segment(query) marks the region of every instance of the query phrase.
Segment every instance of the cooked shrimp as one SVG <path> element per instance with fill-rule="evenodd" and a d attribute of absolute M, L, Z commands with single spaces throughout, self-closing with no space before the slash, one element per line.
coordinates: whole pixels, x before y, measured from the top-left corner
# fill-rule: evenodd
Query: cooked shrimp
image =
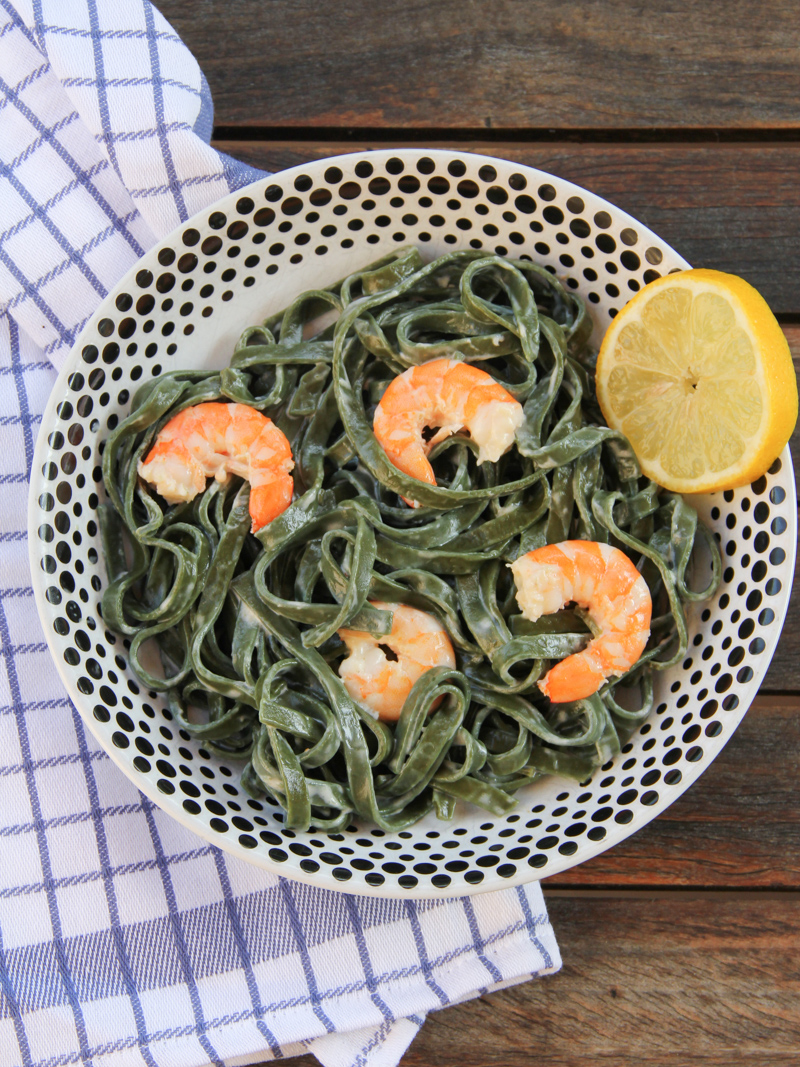
<path fill-rule="evenodd" d="M 223 483 L 230 473 L 247 479 L 251 486 L 249 508 L 254 533 L 283 512 L 292 501 L 293 481 L 290 472 L 294 465 L 290 446 L 284 434 L 262 413 L 246 405 L 236 403 L 206 402 L 185 409 L 169 420 L 159 433 L 145 461 L 139 464 L 138 474 L 152 485 L 169 504 L 190 500 L 206 488 L 206 478 L 213 477 Z"/>
<path fill-rule="evenodd" d="M 525 618 L 535 622 L 540 616 L 556 612 L 572 601 L 583 608 L 601 631 L 583 650 L 557 663 L 538 684 L 542 692 L 556 703 L 578 700 L 593 694 L 607 677 L 624 673 L 638 660 L 647 644 L 652 606 L 648 586 L 629 558 L 620 550 L 601 543 L 586 541 L 567 541 L 530 551 L 511 565 L 517 587 L 517 601 Z"/>
<path fill-rule="evenodd" d="M 403 472 L 431 485 L 437 484 L 427 457 L 433 446 L 459 430 L 466 429 L 479 446 L 478 463 L 497 461 L 512 445 L 518 428 L 523 420 L 523 407 L 486 372 L 468 363 L 447 359 L 438 359 L 406 370 L 390 383 L 376 409 L 373 422 L 375 435 L 392 463 Z M 424 427 L 439 428 L 428 442 L 423 439 Z"/>
<path fill-rule="evenodd" d="M 339 674 L 352 698 L 383 721 L 397 721 L 414 682 L 430 668 L 438 666 L 455 667 L 455 655 L 448 635 L 437 619 L 428 613 L 402 604 L 370 602 L 372 607 L 394 613 L 390 635 L 377 636 L 361 631 L 341 629 L 338 634 L 348 648 L 349 656 L 339 665 Z"/>

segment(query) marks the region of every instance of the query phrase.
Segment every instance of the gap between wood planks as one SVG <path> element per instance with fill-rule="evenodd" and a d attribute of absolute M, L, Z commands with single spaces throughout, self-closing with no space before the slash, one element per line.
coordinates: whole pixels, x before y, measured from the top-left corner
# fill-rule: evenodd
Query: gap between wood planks
<path fill-rule="evenodd" d="M 542 885 L 547 899 L 564 899 L 583 898 L 600 899 L 653 900 L 660 899 L 689 901 L 695 898 L 705 901 L 719 900 L 724 901 L 754 901 L 779 900 L 783 902 L 800 902 L 800 889 L 792 887 L 778 887 L 771 889 L 740 887 L 728 889 L 717 886 L 704 887 L 695 885 L 652 888 L 633 888 L 609 885 L 596 886 L 562 886 L 557 880 L 551 883 L 545 880 Z"/>
<path fill-rule="evenodd" d="M 464 142 L 511 142 L 515 143 L 556 142 L 609 144 L 666 143 L 672 144 L 721 143 L 781 143 L 800 142 L 800 127 L 752 129 L 692 128 L 688 127 L 639 129 L 626 128 L 606 129 L 522 128 L 484 126 L 469 128 L 411 127 L 407 128 L 356 126 L 239 126 L 219 125 L 214 128 L 213 140 L 292 142 L 311 140 L 337 142 L 350 141 L 360 144 L 365 141 L 416 144 L 457 139 Z"/>

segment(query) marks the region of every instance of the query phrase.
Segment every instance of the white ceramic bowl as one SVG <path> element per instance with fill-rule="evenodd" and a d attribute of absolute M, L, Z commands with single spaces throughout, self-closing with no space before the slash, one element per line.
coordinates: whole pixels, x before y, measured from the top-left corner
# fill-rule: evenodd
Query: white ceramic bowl
<path fill-rule="evenodd" d="M 288 304 L 300 292 L 332 283 L 402 244 L 416 243 L 428 259 L 458 248 L 481 247 L 514 257 L 524 254 L 549 266 L 588 301 L 598 343 L 615 311 L 648 279 L 689 265 L 659 238 L 616 207 L 569 182 L 508 161 L 462 153 L 405 149 L 346 155 L 290 169 L 222 199 L 152 249 L 103 302 L 67 361 L 44 416 L 33 465 L 29 519 L 31 564 L 37 605 L 50 648 L 67 689 L 85 721 L 117 765 L 160 807 L 213 844 L 266 869 L 322 887 L 381 896 L 435 897 L 488 891 L 563 871 L 603 851 L 645 825 L 689 787 L 725 745 L 756 694 L 776 645 L 788 603 L 794 564 L 796 516 L 794 478 L 788 449 L 753 487 L 696 499 L 700 514 L 720 536 L 725 578 L 712 601 L 689 608 L 690 644 L 684 663 L 656 676 L 656 709 L 618 756 L 584 785 L 551 776 L 520 792 L 518 810 L 502 819 L 463 804 L 449 825 L 431 815 L 397 835 L 363 825 L 330 836 L 284 829 L 281 810 L 268 801 L 252 801 L 238 786 L 240 765 L 213 758 L 172 721 L 163 697 L 142 689 L 128 666 L 125 640 L 107 631 L 97 610 L 106 578 L 95 512 L 102 494 L 99 445 L 128 409 L 130 394 L 145 380 L 169 369 L 225 366 L 241 331 Z"/>

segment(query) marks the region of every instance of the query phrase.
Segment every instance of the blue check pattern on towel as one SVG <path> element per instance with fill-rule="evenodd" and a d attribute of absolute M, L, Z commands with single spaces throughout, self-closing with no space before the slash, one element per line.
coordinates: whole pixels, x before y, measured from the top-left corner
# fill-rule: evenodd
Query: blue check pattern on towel
<path fill-rule="evenodd" d="M 0 1066 L 8 1067 L 92 1064 L 102 1067 L 198 1067 L 252 1063 L 311 1051 L 329 1067 L 394 1067 L 429 1011 L 560 967 L 560 958 L 538 884 L 457 901 L 387 901 L 319 891 L 272 876 L 207 845 L 153 806 L 99 749 L 64 692 L 44 642 L 30 587 L 26 530 L 27 484 L 42 411 L 60 366 L 98 302 L 146 249 L 201 208 L 261 175 L 209 147 L 212 113 L 208 88 L 196 62 L 159 13 L 144 0 L 0 0 L 0 612 L 0 838 Z"/>

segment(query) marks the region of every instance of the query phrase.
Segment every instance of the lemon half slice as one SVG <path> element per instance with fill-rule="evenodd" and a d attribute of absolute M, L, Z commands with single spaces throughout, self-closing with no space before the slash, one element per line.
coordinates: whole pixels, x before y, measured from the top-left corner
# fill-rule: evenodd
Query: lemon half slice
<path fill-rule="evenodd" d="M 786 338 L 762 296 L 740 277 L 712 270 L 696 269 L 667 275 L 645 286 L 617 315 L 603 340 L 597 360 L 597 398 L 608 425 L 626 434 L 646 475 L 669 490 L 682 493 L 710 492 L 745 485 L 765 473 L 788 441 L 798 418 L 797 380 Z"/>

